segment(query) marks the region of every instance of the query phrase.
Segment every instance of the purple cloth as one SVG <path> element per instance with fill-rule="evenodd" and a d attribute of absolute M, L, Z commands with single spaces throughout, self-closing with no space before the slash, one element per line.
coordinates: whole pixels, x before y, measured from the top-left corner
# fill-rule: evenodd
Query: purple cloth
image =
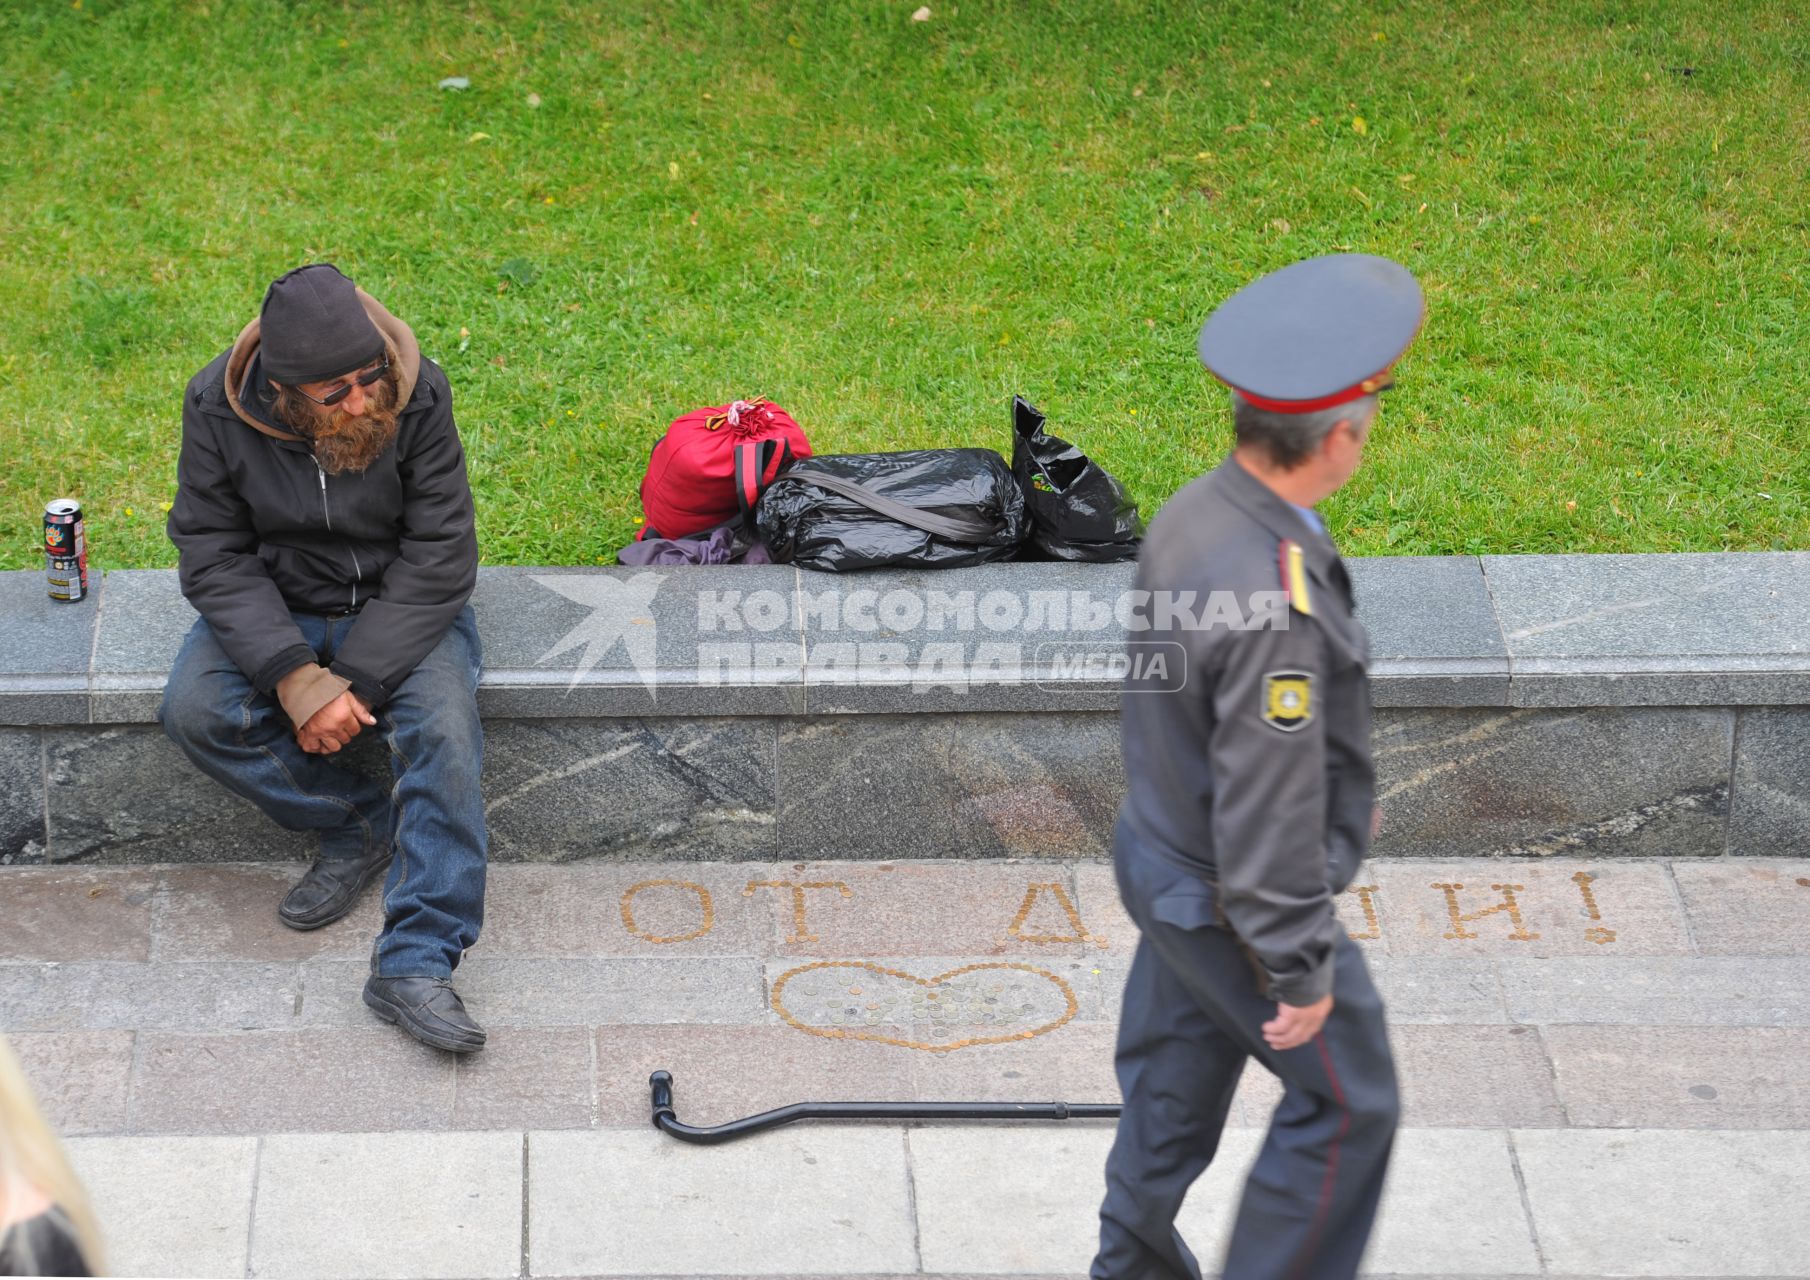
<path fill-rule="evenodd" d="M 734 563 L 765 564 L 772 562 L 764 544 L 758 541 L 746 542 L 738 541 L 738 530 L 731 526 L 723 526 L 714 530 L 706 537 L 675 539 L 648 538 L 632 543 L 617 552 L 617 563 L 634 566 L 701 565 Z"/>

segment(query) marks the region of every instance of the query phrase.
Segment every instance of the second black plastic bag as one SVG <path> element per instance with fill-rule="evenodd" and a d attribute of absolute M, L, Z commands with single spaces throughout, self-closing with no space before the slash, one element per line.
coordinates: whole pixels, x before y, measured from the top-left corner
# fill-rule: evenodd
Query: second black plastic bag
<path fill-rule="evenodd" d="M 1031 525 L 1031 543 L 1041 555 L 1068 561 L 1103 562 L 1136 559 L 1145 527 L 1133 500 L 1117 479 L 1094 462 L 1078 446 L 1044 431 L 1045 416 L 1021 397 L 1013 397 L 1014 437 L 1013 469 L 1027 501 Z"/>
<path fill-rule="evenodd" d="M 1002 458 L 992 450 L 975 448 L 816 456 L 780 475 L 760 498 L 755 515 L 758 531 L 774 560 L 819 570 L 840 571 L 882 566 L 939 568 L 965 566 L 1013 557 L 1026 537 L 1028 524 L 1022 491 Z"/>

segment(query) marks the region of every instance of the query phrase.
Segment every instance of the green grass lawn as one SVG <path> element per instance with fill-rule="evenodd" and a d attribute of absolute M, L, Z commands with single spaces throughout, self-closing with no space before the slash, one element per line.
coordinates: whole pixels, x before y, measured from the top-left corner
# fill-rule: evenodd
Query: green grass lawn
<path fill-rule="evenodd" d="M 1220 455 L 1230 436 L 1225 396 L 1194 357 L 1195 332 L 1215 303 L 1252 276 L 1317 252 L 1365 250 L 1407 262 L 1427 289 L 1430 318 L 1388 398 L 1366 470 L 1328 506 L 1335 534 L 1355 554 L 1788 548 L 1810 544 L 1810 180 L 1810 15 L 1797 0 L 1515 3 L 975 3 L 857 3 L 357 4 L 10 0 L 0 23 L 0 568 L 37 568 L 41 504 L 68 493 L 85 500 L 96 561 L 107 568 L 173 565 L 161 523 L 173 486 L 181 386 L 252 318 L 268 280 L 305 260 L 332 259 L 409 323 L 454 383 L 487 563 L 602 563 L 633 534 L 646 451 L 671 417 L 696 406 L 764 393 L 795 413 L 820 453 L 984 444 L 1009 452 L 1009 398 L 1021 391 L 1129 485 L 1148 512 Z"/>

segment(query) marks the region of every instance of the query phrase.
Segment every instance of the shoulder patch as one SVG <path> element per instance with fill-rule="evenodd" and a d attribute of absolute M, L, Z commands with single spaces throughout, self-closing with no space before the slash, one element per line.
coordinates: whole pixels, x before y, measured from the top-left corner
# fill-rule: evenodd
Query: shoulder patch
<path fill-rule="evenodd" d="M 1313 697 L 1313 677 L 1311 673 L 1295 670 L 1266 672 L 1263 687 L 1262 720 L 1281 732 L 1295 732 L 1307 726 L 1314 718 Z"/>
<path fill-rule="evenodd" d="M 1313 616 L 1313 611 L 1302 547 L 1293 540 L 1283 539 L 1280 545 L 1279 552 L 1281 587 L 1286 592 L 1291 609 L 1306 616 Z"/>

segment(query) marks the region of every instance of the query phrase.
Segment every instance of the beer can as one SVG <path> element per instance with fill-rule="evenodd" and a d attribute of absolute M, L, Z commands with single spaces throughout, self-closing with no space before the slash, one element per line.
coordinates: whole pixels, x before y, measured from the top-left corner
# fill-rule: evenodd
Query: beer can
<path fill-rule="evenodd" d="M 76 557 L 49 557 L 48 579 L 50 597 L 55 600 L 80 601 L 86 594 L 85 568 Z"/>
<path fill-rule="evenodd" d="M 71 498 L 61 498 L 47 504 L 45 515 L 45 548 L 49 561 L 48 576 L 50 597 L 57 600 L 78 601 L 84 598 L 88 589 L 88 569 L 84 522 L 80 502 Z"/>

